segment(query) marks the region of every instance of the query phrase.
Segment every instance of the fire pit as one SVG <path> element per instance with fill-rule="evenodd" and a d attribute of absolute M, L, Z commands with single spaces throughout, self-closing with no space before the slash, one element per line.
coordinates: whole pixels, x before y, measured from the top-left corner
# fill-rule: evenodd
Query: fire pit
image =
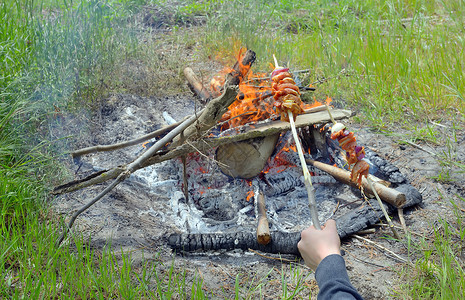
<path fill-rule="evenodd" d="M 201 134 L 217 125 L 217 120 L 210 117 L 226 110 L 224 103 L 233 102 L 238 92 L 233 89 L 226 89 L 223 95 L 211 101 L 198 120 L 195 114 L 194 125 L 184 130 L 184 137 L 177 137 L 169 147 L 154 149 L 163 139 L 153 140 L 154 148 L 143 149 L 140 142 L 124 151 L 134 158 L 142 151 L 148 152 L 155 149 L 145 160 L 139 160 L 124 166 L 99 169 L 95 163 L 82 160 L 97 171 L 84 178 L 56 188 L 54 193 L 68 192 L 113 178 L 121 178 L 147 187 L 152 195 L 165 195 L 169 200 L 170 211 L 152 212 L 158 218 L 162 218 L 176 228 L 177 233 L 166 232 L 166 241 L 173 249 L 185 251 L 249 248 L 270 252 L 289 253 L 297 254 L 297 242 L 300 237 L 300 231 L 311 224 L 306 191 L 297 153 L 293 151 L 288 132 L 289 123 L 269 119 L 251 122 L 239 127 L 219 126 L 215 137 L 206 137 Z M 337 219 L 339 234 L 343 237 L 356 232 L 380 220 L 382 216 L 377 203 L 364 199 L 359 189 L 341 183 L 332 176 L 316 168 L 311 168 L 317 203 L 321 221 L 333 218 Z M 330 121 L 327 112 L 309 109 L 309 113 L 299 116 L 296 121 L 308 157 L 343 169 L 345 164 L 341 157 L 338 146 L 329 138 L 326 125 Z M 391 183 L 391 187 L 406 195 L 405 207 L 419 203 L 422 197 L 407 181 L 395 166 L 377 156 L 374 152 L 367 150 L 367 159 L 371 164 L 371 172 L 376 176 Z M 260 209 L 263 217 L 263 210 L 257 205 L 259 197 L 265 199 L 268 220 L 272 241 L 266 245 L 258 244 L 255 234 Z M 332 110 L 335 119 L 348 118 L 352 112 L 341 110 Z M 99 200 L 104 194 L 95 196 L 90 205 Z M 237 154 L 246 151 L 243 160 L 237 158 Z M 70 227 L 79 214 L 74 214 Z M 212 104 L 224 102 L 223 106 Z M 245 76 L 241 70 L 238 76 Z"/>

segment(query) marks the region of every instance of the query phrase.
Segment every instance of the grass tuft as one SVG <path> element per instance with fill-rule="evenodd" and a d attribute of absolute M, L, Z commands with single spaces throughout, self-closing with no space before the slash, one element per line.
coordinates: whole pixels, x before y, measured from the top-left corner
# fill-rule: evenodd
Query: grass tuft
<path fill-rule="evenodd" d="M 464 295 L 465 291 L 465 271 L 463 267 L 465 262 L 463 250 L 463 246 L 465 242 L 465 229 L 464 224 L 465 220 L 460 208 L 455 202 L 451 202 L 455 218 L 454 222 L 441 219 L 436 225 L 432 225 L 433 231 L 432 235 L 427 239 L 423 239 L 416 243 L 412 241 L 409 242 L 409 251 L 417 258 L 414 266 L 406 266 L 401 275 L 405 283 L 401 285 L 401 291 L 398 291 L 398 296 L 405 297 L 408 295 L 410 299 L 456 299 L 458 295 Z M 458 197 L 458 201 L 464 202 L 464 198 Z"/>

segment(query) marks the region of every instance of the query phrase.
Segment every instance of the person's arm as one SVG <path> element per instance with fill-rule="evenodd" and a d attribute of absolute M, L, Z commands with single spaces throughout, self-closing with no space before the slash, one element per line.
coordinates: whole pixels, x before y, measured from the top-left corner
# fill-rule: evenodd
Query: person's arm
<path fill-rule="evenodd" d="M 328 256 L 321 261 L 316 270 L 315 275 L 319 288 L 318 299 L 363 299 L 350 282 L 346 269 L 345 262 L 341 255 L 334 254 Z"/>
<path fill-rule="evenodd" d="M 301 232 L 301 239 L 298 244 L 298 248 L 307 266 L 316 271 L 315 275 L 320 291 L 318 295 L 318 299 L 363 299 L 350 282 L 346 269 L 344 260 L 340 254 L 340 240 L 337 232 L 335 220 L 328 220 L 322 230 L 316 230 L 313 225 Z"/>

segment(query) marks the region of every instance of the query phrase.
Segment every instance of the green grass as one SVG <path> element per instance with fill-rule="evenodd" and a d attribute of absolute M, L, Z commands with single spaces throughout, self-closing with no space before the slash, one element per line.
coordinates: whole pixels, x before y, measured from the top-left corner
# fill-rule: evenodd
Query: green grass
<path fill-rule="evenodd" d="M 237 51 L 238 45 L 245 46 L 257 52 L 258 62 L 256 66 L 269 71 L 268 64 L 272 62 L 272 53 L 276 54 L 280 61 L 296 69 L 310 68 L 315 79 L 319 76 L 330 77 L 345 69 L 349 75 L 318 87 L 319 94 L 333 96 L 362 111 L 369 124 L 379 129 L 393 130 L 393 126 L 409 126 L 405 114 L 409 116 L 409 121 L 419 121 L 426 117 L 433 120 L 452 110 L 458 110 L 463 119 L 464 113 L 464 77 L 462 65 L 465 58 L 463 33 L 465 4 L 461 1 L 359 1 L 345 0 L 336 2 L 328 1 L 284 1 L 277 4 L 263 1 L 225 2 L 218 11 L 210 14 L 205 44 L 213 52 L 219 52 L 230 56 Z"/>
<path fill-rule="evenodd" d="M 453 202 L 451 202 L 453 212 L 456 220 L 450 220 L 440 219 L 437 224 L 431 224 L 433 233 L 427 239 L 423 238 L 417 242 L 409 241 L 409 250 L 415 259 L 414 265 L 405 267 L 401 274 L 404 284 L 402 284 L 398 296 L 411 299 L 459 299 L 465 292 L 465 276 L 463 250 L 465 239 L 464 215 L 460 208 Z M 458 201 L 464 202 L 463 198 L 458 197 Z"/>

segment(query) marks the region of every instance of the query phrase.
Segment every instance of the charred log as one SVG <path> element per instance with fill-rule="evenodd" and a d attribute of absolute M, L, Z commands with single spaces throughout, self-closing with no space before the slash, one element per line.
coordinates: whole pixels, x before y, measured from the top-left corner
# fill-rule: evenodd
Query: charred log
<path fill-rule="evenodd" d="M 372 163 L 372 166 L 375 170 L 374 175 L 382 179 L 390 182 L 396 185 L 405 184 L 409 183 L 407 179 L 399 170 L 400 169 L 385 159 L 381 158 L 377 153 L 365 147 L 366 154 L 366 158 Z"/>
<path fill-rule="evenodd" d="M 255 52 L 251 50 L 247 50 L 242 57 L 241 55 L 234 65 L 232 69 L 226 76 L 226 81 L 231 85 L 237 85 L 243 80 L 250 69 L 252 64 L 255 62 L 256 56 Z"/>
<path fill-rule="evenodd" d="M 256 237 L 255 233 L 251 232 L 235 232 L 237 233 L 223 234 L 218 233 L 206 234 L 173 234 L 168 237 L 168 242 L 172 249 L 179 252 L 207 251 L 210 250 L 225 250 L 227 251 L 237 249 L 247 250 L 252 249 L 270 253 L 294 254 L 298 254 L 297 243 L 300 239 L 300 232 L 295 233 L 275 232 L 271 232 L 271 242 L 266 245 L 259 244 Z"/>
<path fill-rule="evenodd" d="M 180 252 L 184 251 L 187 252 L 216 250 L 230 250 L 239 249 L 246 250 L 251 249 L 269 253 L 275 253 L 299 255 L 297 244 L 300 239 L 300 232 L 271 232 L 271 242 L 266 245 L 259 244 L 253 232 L 236 232 L 234 233 L 189 234 L 173 234 L 168 237 L 168 244 L 174 250 Z M 341 239 L 349 236 L 378 222 L 384 216 L 376 201 L 370 201 L 370 203 L 361 206 L 340 217 L 336 221 L 339 235 Z M 387 209 L 393 210 L 394 208 L 390 206 L 386 206 Z"/>

